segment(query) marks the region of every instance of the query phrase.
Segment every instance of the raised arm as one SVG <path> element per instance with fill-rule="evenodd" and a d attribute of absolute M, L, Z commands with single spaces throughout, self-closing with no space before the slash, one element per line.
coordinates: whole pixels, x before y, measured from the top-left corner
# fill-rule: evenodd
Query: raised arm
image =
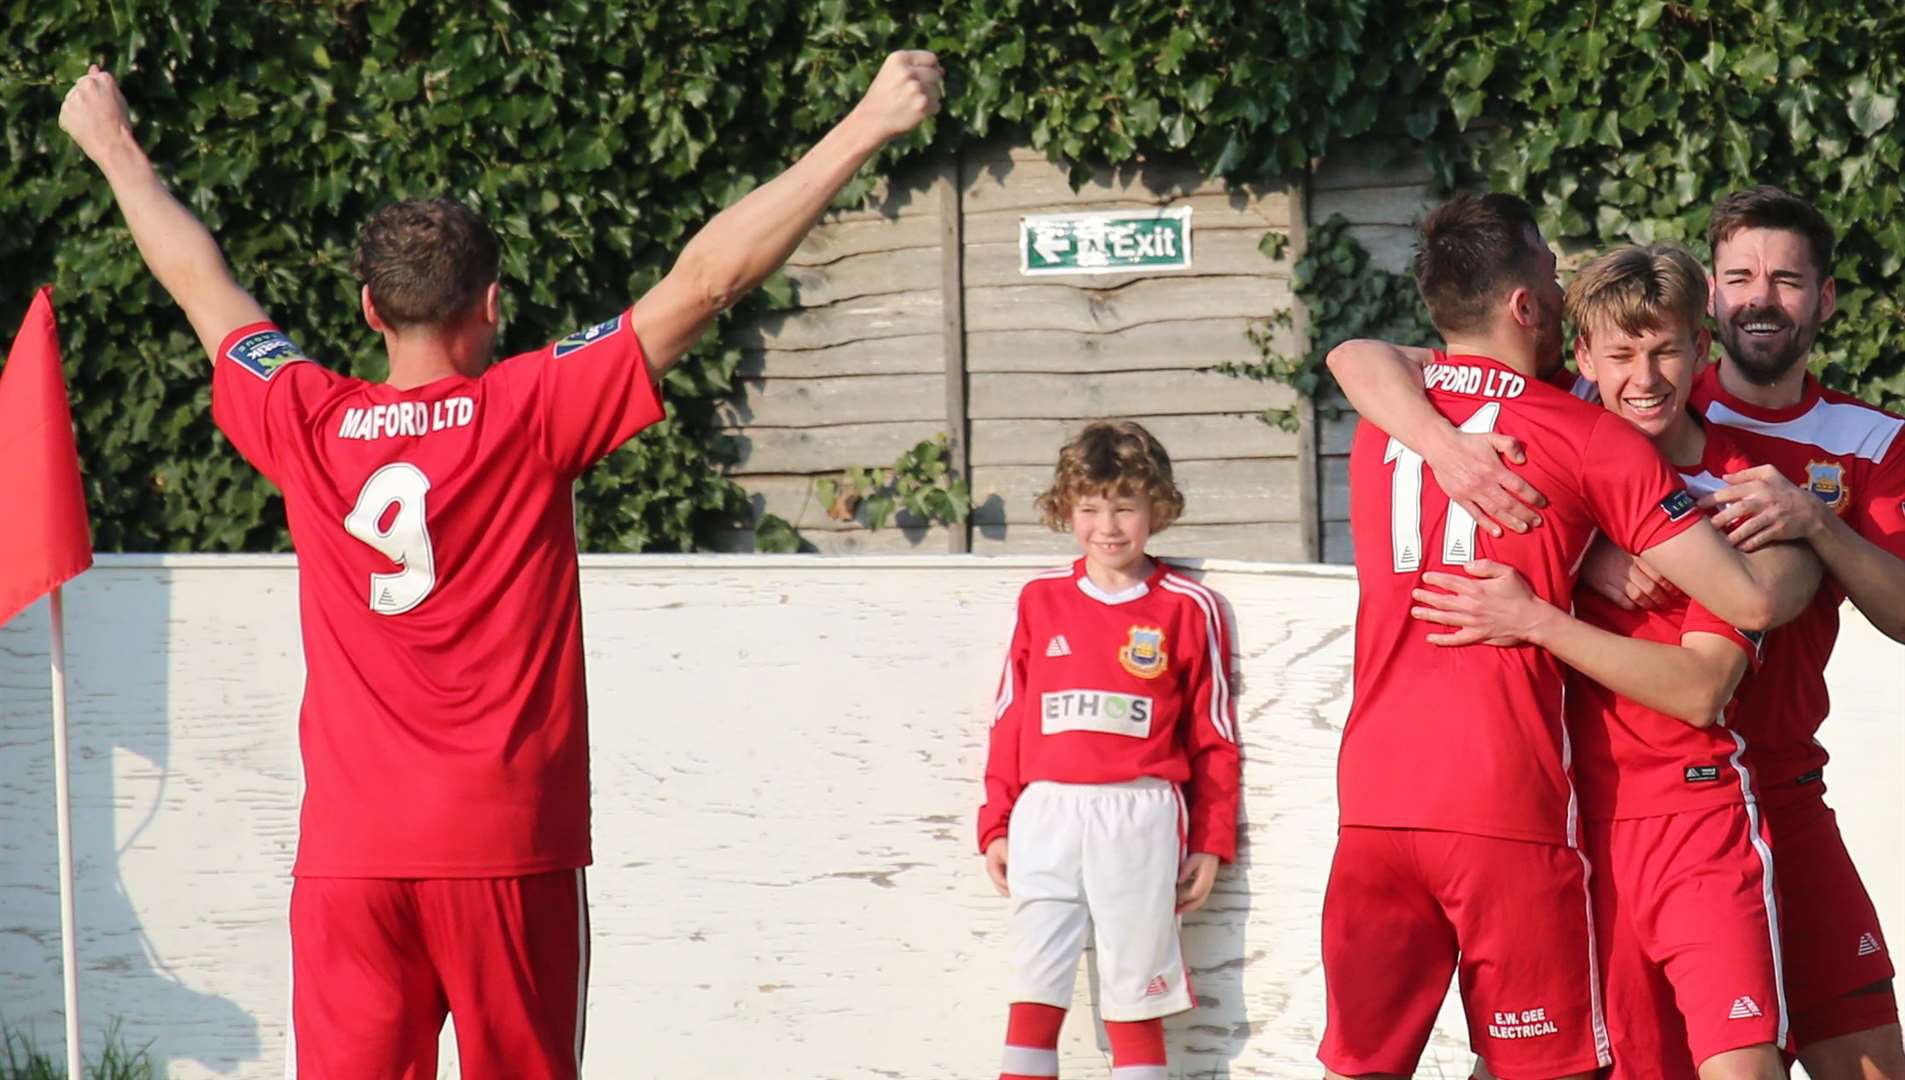
<path fill-rule="evenodd" d="M 1536 596 L 1511 566 L 1481 559 L 1467 565 L 1468 577 L 1438 572 L 1425 573 L 1422 588 L 1413 591 L 1415 618 L 1455 628 L 1427 639 L 1443 646 L 1529 644 L 1545 649 L 1592 680 L 1640 704 L 1675 717 L 1697 728 L 1715 723 L 1749 667 L 1746 651 L 1718 634 L 1699 630 L 1684 633 L 1678 645 L 1630 638 L 1588 623 Z"/>
<path fill-rule="evenodd" d="M 234 329 L 267 319 L 261 307 L 234 280 L 223 255 L 208 229 L 166 189 L 132 132 L 128 107 L 112 75 L 93 65 L 67 94 L 60 111 L 60 125 L 102 172 L 127 223 L 142 258 L 161 285 L 182 308 L 208 356 L 213 358 L 222 340 Z"/>
<path fill-rule="evenodd" d="M 938 110 L 943 73 L 933 53 L 906 50 L 889 55 L 863 100 L 792 167 L 715 216 L 686 246 L 668 275 L 633 306 L 632 322 L 656 378 L 679 361 L 719 313 L 751 291 L 784 263 L 828 206 L 858 170 L 885 142 L 909 131 Z"/>
<path fill-rule="evenodd" d="M 1536 509 L 1547 503 L 1540 493 L 1502 463 L 1503 456 L 1518 464 L 1526 460 L 1519 440 L 1499 433 L 1469 434 L 1461 432 L 1429 403 L 1421 369 L 1433 360 L 1433 351 L 1362 339 L 1345 341 L 1330 351 L 1325 363 L 1360 416 L 1423 457 L 1444 491 L 1496 537 L 1502 535 L 1503 526 L 1521 533 L 1540 522 Z"/>

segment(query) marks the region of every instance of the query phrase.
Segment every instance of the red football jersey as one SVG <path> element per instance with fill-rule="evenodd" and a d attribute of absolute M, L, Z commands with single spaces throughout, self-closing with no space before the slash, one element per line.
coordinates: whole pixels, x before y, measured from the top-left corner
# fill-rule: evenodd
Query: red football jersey
<path fill-rule="evenodd" d="M 306 781 L 295 874 L 307 876 L 414 877 L 510 876 L 581 866 L 590 862 L 588 746 L 572 484 L 578 473 L 664 414 L 627 312 L 549 346 L 495 364 L 479 378 L 448 377 L 408 391 L 343 376 L 312 362 L 273 324 L 235 330 L 221 345 L 213 382 L 213 417 L 235 447 L 282 490 L 298 562 L 302 639 L 307 675 L 299 726 Z"/>
<path fill-rule="evenodd" d="M 1522 440 L 1529 463 L 1519 469 L 1549 499 L 1542 528 L 1494 539 L 1443 494 L 1420 457 L 1366 421 L 1358 426 L 1350 458 L 1351 521 L 1359 586 L 1352 707 L 1338 759 L 1339 802 L 1342 825 L 1431 829 L 1573 845 L 1577 821 L 1564 719 L 1562 665 L 1549 653 L 1533 646 L 1444 648 L 1425 640 L 1443 628 L 1411 618 L 1412 593 L 1428 570 L 1455 570 L 1477 556 L 1514 566 L 1545 601 L 1567 607 L 1582 555 L 1597 528 L 1623 549 L 1641 552 L 1696 524 L 1695 501 L 1646 437 L 1625 420 L 1486 357 L 1438 354 L 1424 372 L 1430 402 L 1453 423 L 1470 432 L 1499 431 Z"/>
<path fill-rule="evenodd" d="M 1797 485 L 1810 489 L 1864 538 L 1895 555 L 1905 555 L 1905 420 L 1844 394 L 1826 388 L 1808 374 L 1800 403 L 1787 409 L 1762 409 L 1728 394 L 1720 384 L 1718 364 L 1702 371 L 1692 395 L 1696 409 L 1713 425 L 1724 425 L 1751 460 L 1774 466 Z M 1749 743 L 1748 757 L 1768 802 L 1779 802 L 1820 791 L 1827 752 L 1814 738 L 1830 708 L 1824 671 L 1836 641 L 1844 589 L 1828 576 L 1811 605 L 1796 619 L 1767 635 L 1765 665 L 1741 686 L 1735 723 Z"/>
<path fill-rule="evenodd" d="M 1189 850 L 1234 859 L 1240 771 L 1231 683 L 1229 634 L 1217 595 L 1159 561 L 1148 580 L 1121 594 L 1106 594 L 1088 580 L 1083 560 L 1040 576 L 1023 587 L 996 705 L 985 775 L 986 800 L 978 815 L 979 850 L 1006 833 L 1012 808 L 1024 786 L 1039 780 L 1083 784 L 1120 782 L 1151 776 L 1185 786 Z"/>
<path fill-rule="evenodd" d="M 1567 712 L 1583 814 L 1594 821 L 1660 815 L 1742 802 L 1753 781 L 1743 758 L 1748 743 L 1724 721 L 1702 730 L 1623 696 L 1573 670 L 1566 669 Z M 1761 635 L 1742 632 L 1684 595 L 1659 610 L 1625 610 L 1583 585 L 1574 594 L 1575 614 L 1596 626 L 1630 638 L 1679 645 L 1687 632 L 1703 632 L 1722 636 L 1744 650 L 1751 664 L 1758 663 Z M 1690 493 L 1700 497 L 1724 485 L 1721 476 L 1753 466 L 1723 430 L 1709 426 L 1703 458 L 1697 467 L 1680 474 Z"/>

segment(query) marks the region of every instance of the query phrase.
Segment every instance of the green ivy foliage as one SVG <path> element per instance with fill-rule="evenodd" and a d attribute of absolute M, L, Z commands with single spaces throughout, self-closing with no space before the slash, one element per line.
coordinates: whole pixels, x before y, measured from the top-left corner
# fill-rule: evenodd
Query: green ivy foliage
<path fill-rule="evenodd" d="M 1492 3 L 1411 1 L 1409 20 L 1419 31 L 1417 54 L 1435 69 L 1430 81 L 1449 106 L 1442 134 L 1486 116 L 1498 124 L 1473 145 L 1471 161 L 1488 187 L 1522 194 L 1539 207 L 1549 239 L 1596 248 L 1661 240 L 1681 241 L 1705 254 L 1705 231 L 1715 199 L 1731 190 L 1762 183 L 1777 184 L 1811 199 L 1838 229 L 1839 314 L 1826 327 L 1811 361 L 1827 382 L 1898 411 L 1905 407 L 1905 328 L 1905 128 L 1898 115 L 1905 51 L 1905 9 L 1894 3 L 1810 3 L 1805 0 L 1605 0 L 1589 4 L 1526 0 Z"/>
<path fill-rule="evenodd" d="M 657 280 L 686 239 L 715 212 L 789 163 L 855 102 L 888 49 L 923 46 L 940 52 L 952 77 L 946 112 L 862 175 L 844 199 L 863 198 L 879 174 L 972 137 L 1013 133 L 1080 166 L 1179 152 L 1236 181 L 1265 180 L 1311 159 L 1334 139 L 1380 130 L 1427 132 L 1438 114 L 1432 95 L 1398 113 L 1394 95 L 1425 89 L 1426 69 L 1409 58 L 1400 27 L 1363 0 L 1322 5 L 1132 0 L 698 0 L 557 0 L 536 4 L 486 0 L 226 0 L 0 0 L 10 45 L 0 57 L 0 325 L 15 326 L 34 284 L 54 282 L 97 547 L 103 550 L 261 550 L 287 547 L 281 500 L 212 428 L 205 363 L 181 315 L 146 274 L 101 180 L 56 128 L 59 99 L 91 60 L 118 74 L 160 172 L 216 232 L 241 280 L 315 357 L 366 378 L 383 374 L 380 344 L 362 323 L 347 266 L 358 222 L 396 196 L 450 193 L 490 216 L 504 242 L 505 353 L 524 350 L 605 317 Z M 672 417 L 589 473 L 577 492 L 584 546 L 612 550 L 681 550 L 745 512 L 744 495 L 722 475 L 734 452 L 712 429 L 713 405 L 731 393 L 739 353 L 714 336 L 667 381 Z"/>
<path fill-rule="evenodd" d="M 356 226 L 374 207 L 401 195 L 451 193 L 488 214 L 505 242 L 506 352 L 527 349 L 608 315 L 658 279 L 687 238 L 718 210 L 789 163 L 853 104 L 890 48 L 924 46 L 940 53 L 951 76 L 946 113 L 881 157 L 842 198 L 863 199 L 877 177 L 976 137 L 1019 137 L 1076 168 L 1176 154 L 1238 184 L 1275 180 L 1359 134 L 1417 139 L 1445 181 L 1464 163 L 1489 185 L 1528 194 L 1557 238 L 1582 245 L 1701 236 L 1714 197 L 1747 182 L 1778 182 L 1813 197 L 1842 230 L 1840 308 L 1817 355 L 1829 381 L 1898 408 L 1905 396 L 1899 352 L 1905 250 L 1898 92 L 1905 23 L 1894 4 L 1815 5 L 1795 0 L 1494 0 L 1343 0 L 1330 4 L 1187 0 L 704 0 L 695 4 L 602 0 L 272 0 L 250 5 L 210 0 L 0 0 L 10 44 L 0 64 L 0 326 L 16 325 L 33 285 L 55 282 L 97 544 L 101 549 L 260 550 L 287 545 L 280 499 L 212 430 L 205 365 L 181 316 L 144 271 L 101 181 L 55 126 L 61 94 L 93 59 L 119 74 L 158 168 L 217 233 L 241 278 L 309 351 L 345 371 L 381 376 L 381 347 L 361 321 L 347 265 Z M 668 381 L 671 418 L 589 473 L 577 491 L 585 547 L 613 550 L 682 550 L 745 513 L 745 497 L 723 474 L 735 454 L 713 427 L 714 406 L 731 392 L 739 354 L 716 333 Z M 1353 262 L 1348 246 L 1312 239 L 1315 303 Z M 1393 305 L 1380 280 L 1311 326 L 1315 334 Z M 787 303 L 784 285 L 750 303 Z"/>

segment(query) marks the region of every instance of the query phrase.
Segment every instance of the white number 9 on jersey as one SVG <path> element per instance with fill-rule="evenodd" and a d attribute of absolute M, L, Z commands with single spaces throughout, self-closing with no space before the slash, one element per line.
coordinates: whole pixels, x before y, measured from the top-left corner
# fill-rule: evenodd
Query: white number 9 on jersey
<path fill-rule="evenodd" d="M 343 523 L 346 531 L 402 568 L 395 574 L 372 573 L 368 603 L 374 614 L 397 615 L 412 610 L 426 598 L 436 583 L 434 559 L 426 521 L 426 495 L 431 485 L 424 473 L 413 465 L 400 462 L 384 466 L 371 475 L 362 488 L 355 506 Z M 379 523 L 394 503 L 397 509 L 388 529 L 379 528 Z"/>

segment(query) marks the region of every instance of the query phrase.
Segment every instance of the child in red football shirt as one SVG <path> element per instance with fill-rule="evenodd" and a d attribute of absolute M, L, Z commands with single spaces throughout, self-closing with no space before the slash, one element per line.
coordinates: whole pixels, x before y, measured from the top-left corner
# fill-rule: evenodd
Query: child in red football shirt
<path fill-rule="evenodd" d="M 1046 524 L 1076 536 L 1083 556 L 1072 564 L 1040 575 L 1022 589 L 991 732 L 978 839 L 994 886 L 1011 900 L 1015 943 L 1011 1006 L 1001 1080 L 1058 1076 L 1057 1041 L 1088 927 L 1094 932 L 1104 1016 L 1117 1080 L 1163 1080 L 1166 1074 L 1161 1018 L 1195 1005 L 1178 941 L 1178 915 L 1205 903 L 1220 863 L 1234 858 L 1240 768 L 1225 623 L 1217 595 L 1146 554 L 1146 541 L 1175 521 L 1183 506 L 1164 447 L 1136 422 L 1097 422 L 1062 449 L 1053 485 L 1038 501 Z"/>

